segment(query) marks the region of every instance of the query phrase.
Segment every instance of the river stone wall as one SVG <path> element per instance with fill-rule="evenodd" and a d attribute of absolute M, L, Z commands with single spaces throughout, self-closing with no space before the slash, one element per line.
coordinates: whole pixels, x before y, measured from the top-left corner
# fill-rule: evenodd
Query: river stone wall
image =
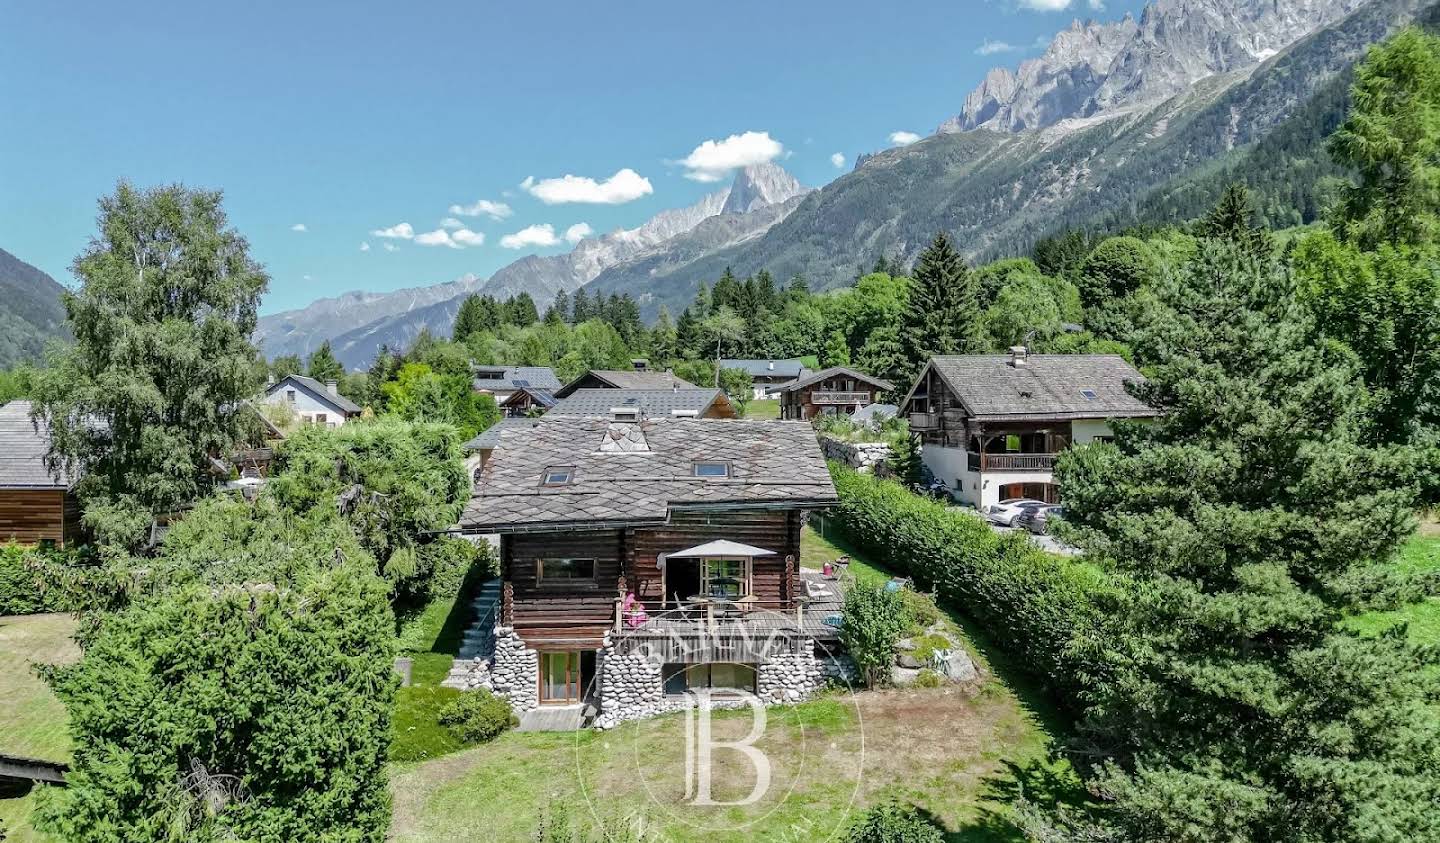
<path fill-rule="evenodd" d="M 836 460 L 862 472 L 873 472 L 878 464 L 886 463 L 892 452 L 891 446 L 886 442 L 855 443 L 839 440 L 821 433 L 818 437 L 824 457 L 828 460 Z"/>
<path fill-rule="evenodd" d="M 539 659 L 537 651 L 526 647 L 522 639 L 514 632 L 513 628 L 499 627 L 496 631 L 495 652 L 484 677 L 486 684 L 475 687 L 487 687 L 497 695 L 508 699 L 515 714 L 519 714 L 538 706 Z"/>

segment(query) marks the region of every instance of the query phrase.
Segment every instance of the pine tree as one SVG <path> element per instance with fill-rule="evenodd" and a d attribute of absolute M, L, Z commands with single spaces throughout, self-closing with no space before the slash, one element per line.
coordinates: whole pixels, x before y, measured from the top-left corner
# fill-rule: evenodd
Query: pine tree
<path fill-rule="evenodd" d="M 572 323 L 577 325 L 595 318 L 595 312 L 590 297 L 583 287 L 576 291 L 573 298 Z"/>
<path fill-rule="evenodd" d="M 1201 237 L 1228 241 L 1258 257 L 1264 258 L 1273 251 L 1273 244 L 1268 231 L 1263 227 L 1251 225 L 1254 213 L 1248 189 L 1243 184 L 1233 183 L 1226 188 L 1216 206 L 1198 223 L 1197 232 Z"/>
<path fill-rule="evenodd" d="M 452 339 L 457 342 L 463 342 L 470 336 L 485 329 L 485 307 L 481 297 L 477 294 L 470 294 L 462 302 L 457 312 L 452 331 Z"/>
<path fill-rule="evenodd" d="M 1116 442 L 1073 449 L 1061 456 L 1056 478 L 1066 494 L 1066 521 L 1090 560 L 1112 572 L 1118 588 L 1105 613 L 1114 622 L 1100 639 L 1080 644 L 1094 668 L 1086 679 L 1087 730 L 1114 758 L 1097 785 L 1111 798 L 1105 814 L 1116 839 L 1218 841 L 1440 840 L 1440 723 L 1429 703 L 1440 691 L 1433 654 L 1408 643 L 1404 633 L 1360 636 L 1341 627 L 1347 614 L 1421 593 L 1394 565 L 1395 553 L 1414 527 L 1416 454 L 1401 448 L 1374 448 L 1359 440 L 1367 399 L 1354 354 L 1337 343 L 1314 343 L 1312 317 L 1298 302 L 1290 275 L 1229 242 L 1208 240 L 1187 270 L 1164 278 L 1156 289 L 1160 312 L 1136 333 L 1136 352 L 1148 375 L 1135 394 L 1162 412 L 1152 423 L 1115 423 Z"/>
<path fill-rule="evenodd" d="M 834 330 L 828 335 L 821 359 L 821 363 L 823 367 L 847 366 L 851 363 L 849 346 L 843 333 L 838 330 Z"/>
<path fill-rule="evenodd" d="M 944 232 L 938 234 L 918 258 L 908 301 L 902 316 L 902 340 L 910 373 L 918 372 L 929 357 L 977 352 L 982 350 L 978 283 Z"/>
<path fill-rule="evenodd" d="M 650 352 L 654 363 L 662 365 L 678 357 L 677 343 L 678 339 L 677 329 L 671 318 L 668 308 L 661 304 L 655 323 L 650 332 Z"/>
<path fill-rule="evenodd" d="M 343 376 L 344 370 L 342 365 L 334 355 L 330 341 L 325 339 L 316 351 L 312 353 L 307 362 L 307 372 L 308 376 L 323 383 L 330 380 L 337 380 Z"/>
<path fill-rule="evenodd" d="M 570 298 L 566 291 L 560 290 L 556 295 L 551 305 L 550 310 L 554 311 L 558 317 L 560 321 L 567 324 L 571 323 L 572 317 Z"/>
<path fill-rule="evenodd" d="M 739 312 L 745 305 L 744 297 L 741 283 L 734 276 L 730 268 L 726 267 L 720 279 L 715 283 L 711 296 L 711 306 L 716 310 L 727 306 Z"/>
<path fill-rule="evenodd" d="M 507 301 L 505 309 L 507 323 L 521 327 L 528 327 L 539 321 L 539 315 L 533 299 L 528 292 L 523 292 Z"/>

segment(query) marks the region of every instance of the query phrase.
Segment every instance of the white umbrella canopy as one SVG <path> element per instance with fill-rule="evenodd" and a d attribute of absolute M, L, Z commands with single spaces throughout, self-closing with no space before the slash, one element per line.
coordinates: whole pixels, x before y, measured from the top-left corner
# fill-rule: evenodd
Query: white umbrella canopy
<path fill-rule="evenodd" d="M 773 551 L 728 540 L 716 540 L 680 551 L 664 554 L 668 558 L 734 557 L 755 557 L 777 555 Z"/>

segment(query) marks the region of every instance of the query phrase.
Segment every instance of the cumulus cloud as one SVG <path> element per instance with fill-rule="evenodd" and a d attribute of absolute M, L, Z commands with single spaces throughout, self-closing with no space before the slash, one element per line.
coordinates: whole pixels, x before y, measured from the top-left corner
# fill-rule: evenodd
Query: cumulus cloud
<path fill-rule="evenodd" d="M 686 168 L 685 177 L 700 182 L 718 182 L 734 169 L 771 161 L 785 153 L 783 145 L 769 136 L 768 132 L 748 131 L 742 134 L 732 135 L 720 141 L 706 140 L 678 163 Z"/>
<path fill-rule="evenodd" d="M 415 236 L 413 227 L 407 222 L 403 222 L 387 228 L 372 230 L 371 235 L 383 238 L 410 240 Z"/>
<path fill-rule="evenodd" d="M 485 241 L 485 235 L 479 232 L 475 232 L 463 227 L 452 232 L 451 235 L 452 241 L 463 246 L 470 246 L 477 247 L 482 245 Z"/>
<path fill-rule="evenodd" d="M 448 217 L 441 220 L 441 227 L 448 229 L 458 229 L 465 228 L 465 224 L 461 221 L 453 217 Z"/>
<path fill-rule="evenodd" d="M 977 55 L 985 56 L 1015 51 L 1019 48 L 1012 44 L 1004 41 L 985 39 L 980 46 L 973 51 Z"/>
<path fill-rule="evenodd" d="M 592 228 L 588 223 L 582 222 L 570 226 L 564 233 L 564 239 L 569 243 L 574 244 L 594 233 Z"/>
<path fill-rule="evenodd" d="M 308 229 L 304 223 L 298 223 L 291 226 L 289 230 L 296 232 L 306 232 Z"/>
<path fill-rule="evenodd" d="M 600 180 L 568 174 L 562 177 L 537 180 L 533 177 L 527 177 L 519 187 L 547 204 L 584 203 L 595 204 L 619 204 L 629 202 L 654 192 L 649 180 L 628 167 L 618 171 L 608 179 Z"/>
<path fill-rule="evenodd" d="M 839 169 L 843 169 L 845 165 L 846 159 L 842 153 L 837 152 L 830 155 L 830 161 L 835 168 Z"/>
<path fill-rule="evenodd" d="M 921 140 L 921 136 L 915 133 L 907 131 L 896 131 L 889 134 L 889 139 L 892 144 L 902 146 L 909 145 Z"/>
<path fill-rule="evenodd" d="M 470 246 L 481 246 L 484 241 L 484 235 L 462 227 L 452 230 L 442 227 L 429 232 L 418 234 L 414 237 L 414 241 L 417 245 L 428 246 L 443 246 L 455 249 L 460 249 Z"/>
<path fill-rule="evenodd" d="M 501 246 L 508 249 L 519 249 L 529 247 L 546 247 L 558 245 L 561 241 L 550 224 L 535 224 L 527 227 L 517 232 L 503 236 L 500 241 Z"/>
<path fill-rule="evenodd" d="M 359 248 L 359 251 L 364 252 L 368 252 L 371 248 L 369 243 L 362 241 Z"/>
<path fill-rule="evenodd" d="M 388 252 L 393 252 L 398 251 L 398 246 L 392 243 L 387 243 L 383 244 L 384 249 Z"/>
<path fill-rule="evenodd" d="M 454 204 L 449 207 L 449 214 L 461 216 L 486 216 L 497 221 L 510 217 L 514 212 L 507 203 L 484 199 L 480 199 L 469 205 Z"/>
<path fill-rule="evenodd" d="M 1072 4 L 1073 0 L 1017 0 L 1018 5 L 1022 8 L 1038 11 L 1042 11 L 1051 12 L 1064 10 Z"/>

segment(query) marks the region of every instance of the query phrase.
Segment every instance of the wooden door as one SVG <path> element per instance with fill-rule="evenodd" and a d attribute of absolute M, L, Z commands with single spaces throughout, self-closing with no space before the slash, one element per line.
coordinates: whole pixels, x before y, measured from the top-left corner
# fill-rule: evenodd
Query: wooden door
<path fill-rule="evenodd" d="M 539 657 L 540 676 L 539 701 L 543 704 L 570 704 L 579 702 L 581 694 L 581 676 L 580 653 L 576 652 L 540 652 Z"/>

